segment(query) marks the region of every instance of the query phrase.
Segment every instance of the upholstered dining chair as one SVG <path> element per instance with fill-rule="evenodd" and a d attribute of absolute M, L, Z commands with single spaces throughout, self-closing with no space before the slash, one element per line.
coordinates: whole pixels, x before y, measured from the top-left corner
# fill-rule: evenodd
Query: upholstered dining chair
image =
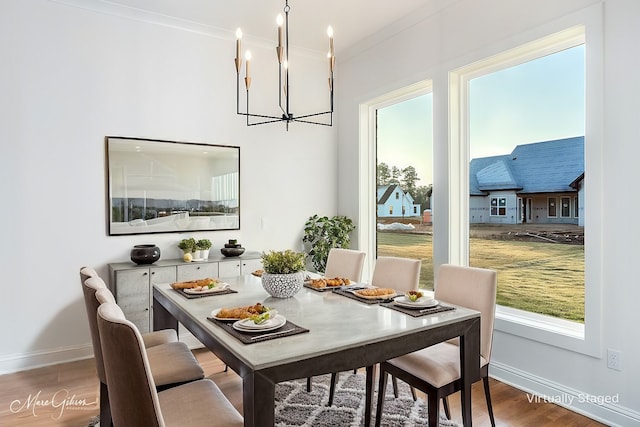
<path fill-rule="evenodd" d="M 329 252 L 325 270 L 324 277 L 329 278 L 334 278 L 338 277 L 348 279 L 353 282 L 360 282 L 366 254 L 365 252 L 350 249 L 336 248 L 332 248 Z M 307 379 L 307 392 L 310 392 L 312 388 L 312 380 L 309 376 Z M 330 395 L 333 396 L 333 387 Z M 333 385 L 333 376 L 332 383 Z"/>
<path fill-rule="evenodd" d="M 214 382 L 209 379 L 201 379 L 158 392 L 155 378 L 150 367 L 148 353 L 149 349 L 145 349 L 141 336 L 135 325 L 126 319 L 120 307 L 113 303 L 105 303 L 100 305 L 97 311 L 97 321 L 103 354 L 106 377 L 109 388 L 113 421 L 115 426 L 179 426 L 183 427 L 216 426 L 232 427 L 244 425 L 243 417 L 227 399 Z"/>
<path fill-rule="evenodd" d="M 447 396 L 461 389 L 460 360 L 459 340 L 449 340 L 412 353 L 389 360 L 380 364 L 380 375 L 376 416 L 376 426 L 380 426 L 388 373 L 427 393 L 429 425 L 435 425 L 439 417 L 439 400 L 443 399 L 446 417 L 450 418 Z M 488 370 L 491 352 L 496 300 L 497 278 L 496 270 L 449 265 L 440 266 L 436 280 L 434 297 L 440 301 L 469 308 L 480 312 L 480 362 L 481 372 L 491 425 L 496 426 L 491 403 L 488 376 Z"/>
<path fill-rule="evenodd" d="M 395 289 L 397 293 L 402 293 L 418 289 L 420 276 L 421 264 L 421 260 L 397 257 L 389 257 L 381 256 L 376 259 L 373 274 L 371 280 L 371 285 L 377 287 L 386 287 Z M 329 396 L 328 405 L 331 406 L 333 402 L 334 394 L 338 379 L 338 373 L 332 373 Z M 397 397 L 397 386 L 394 378 L 394 392 Z"/>
<path fill-rule="evenodd" d="M 337 277 L 346 278 L 357 283 L 361 281 L 362 272 L 366 254 L 365 252 L 349 249 L 337 248 L 333 248 L 329 251 L 324 276 L 328 278 L 333 278 Z"/>
<path fill-rule="evenodd" d="M 83 292 L 85 299 L 85 305 L 87 302 L 88 297 L 90 302 L 96 290 L 107 287 L 104 281 L 92 267 L 81 267 L 80 272 L 81 284 L 83 288 Z M 178 341 L 177 331 L 173 329 L 163 329 L 165 330 L 154 331 L 143 334 L 144 341 L 146 348 L 169 342 L 174 342 Z M 91 324 L 95 324 L 95 316 L 89 315 L 89 323 L 92 331 L 97 331 L 97 328 Z M 92 285 L 87 289 L 85 289 L 85 281 L 90 278 L 98 278 L 98 281 L 91 281 Z M 97 305 L 91 309 L 94 314 L 97 308 Z M 99 343 L 94 343 L 93 348 L 99 347 Z M 96 333 L 96 340 L 98 338 Z"/>
<path fill-rule="evenodd" d="M 156 384 L 161 388 L 165 388 L 191 381 L 200 379 L 204 377 L 204 371 L 191 352 L 186 344 L 178 341 L 175 331 L 169 330 L 147 334 L 143 339 L 144 346 L 149 349 L 149 358 Z M 103 350 L 100 340 L 97 324 L 97 310 L 102 301 L 115 303 L 115 299 L 100 277 L 96 276 L 87 279 L 83 284 L 83 291 L 92 340 L 97 374 L 100 381 L 100 424 L 106 426 L 111 426 L 110 394 L 106 378 L 103 357 Z"/>

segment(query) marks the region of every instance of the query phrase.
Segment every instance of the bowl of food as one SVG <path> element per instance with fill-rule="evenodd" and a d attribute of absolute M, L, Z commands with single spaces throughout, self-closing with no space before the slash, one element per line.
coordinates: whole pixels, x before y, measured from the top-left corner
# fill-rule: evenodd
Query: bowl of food
<path fill-rule="evenodd" d="M 411 302 L 416 302 L 425 295 L 420 291 L 409 291 L 405 293 L 405 298 Z"/>

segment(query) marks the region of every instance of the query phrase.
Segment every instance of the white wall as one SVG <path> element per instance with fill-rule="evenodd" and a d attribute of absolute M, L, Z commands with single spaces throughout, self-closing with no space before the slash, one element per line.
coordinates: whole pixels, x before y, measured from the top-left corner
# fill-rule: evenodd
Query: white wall
<path fill-rule="evenodd" d="M 133 244 L 158 243 L 165 258 L 178 257 L 177 241 L 191 235 L 212 240 L 215 252 L 228 238 L 237 238 L 248 250 L 300 249 L 304 223 L 311 214 L 332 215 L 336 213 L 336 128 L 292 124 L 288 133 L 282 123 L 247 128 L 242 117 L 235 115 L 235 35 L 214 33 L 212 29 L 182 27 L 187 24 L 153 16 L 132 16 L 110 4 L 93 1 L 74 1 L 83 8 L 46 0 L 3 0 L 0 4 L 0 145 L 0 193 L 3 199 L 0 210 L 2 290 L 0 308 L 0 373 L 92 354 L 78 272 L 80 265 L 94 266 L 107 278 L 107 262 L 127 261 Z M 232 231 L 108 237 L 105 231 L 105 135 L 132 136 L 241 146 L 241 231 Z M 292 113 L 300 114 L 326 108 L 326 57 L 322 51 L 315 60 L 303 51 L 292 72 L 300 86 L 292 88 Z M 277 113 L 277 69 L 272 47 L 249 38 L 244 44 L 254 52 L 252 99 L 264 105 L 263 112 Z M 103 8 L 101 12 L 89 9 L 98 5 Z"/>
<path fill-rule="evenodd" d="M 596 396 L 619 395 L 619 402 L 611 405 L 573 404 L 573 409 L 587 413 L 612 425 L 640 425 L 640 363 L 640 343 L 636 338 L 640 292 L 637 275 L 637 243 L 640 233 L 629 214 L 640 208 L 638 198 L 627 196 L 625 189 L 640 178 L 636 164 L 639 157 L 637 115 L 640 110 L 640 81 L 637 77 L 640 57 L 636 44 L 640 37 L 640 2 L 636 0 L 460 0 L 440 3 L 448 6 L 435 13 L 413 18 L 406 30 L 395 27 L 361 49 L 352 49 L 350 58 L 339 63 L 340 86 L 338 91 L 339 131 L 338 136 L 339 212 L 357 218 L 361 208 L 356 197 L 361 172 L 350 167 L 358 164 L 360 132 L 358 106 L 386 93 L 426 79 L 433 80 L 434 106 L 434 218 L 434 260 L 437 265 L 448 261 L 448 242 L 436 236 L 448 236 L 449 219 L 448 202 L 448 72 L 526 42 L 531 34 L 593 7 L 602 9 L 604 33 L 603 129 L 604 155 L 602 159 L 603 179 L 603 244 L 597 254 L 602 266 L 602 294 L 594 299 L 603 308 L 600 322 L 601 338 L 598 358 L 497 331 L 495 335 L 492 374 L 527 390 L 554 396 L 590 394 Z M 622 351 L 623 372 L 607 369 L 605 355 L 608 347 Z M 587 127 L 600 128 L 599 124 L 590 123 Z"/>

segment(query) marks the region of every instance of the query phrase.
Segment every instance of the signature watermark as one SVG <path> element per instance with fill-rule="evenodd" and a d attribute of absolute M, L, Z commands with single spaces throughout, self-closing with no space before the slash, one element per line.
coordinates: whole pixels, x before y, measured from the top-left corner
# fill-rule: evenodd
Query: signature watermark
<path fill-rule="evenodd" d="M 34 394 L 30 394 L 26 399 L 17 399 L 12 401 L 9 407 L 11 413 L 31 412 L 33 416 L 38 416 L 38 411 L 47 408 L 51 408 L 55 412 L 51 415 L 51 419 L 58 420 L 62 417 L 65 410 L 86 410 L 93 409 L 98 405 L 96 400 L 88 402 L 86 398 L 79 399 L 67 389 L 60 389 L 48 398 L 42 397 L 42 390 Z"/>
<path fill-rule="evenodd" d="M 619 403 L 619 394 L 609 395 L 593 395 L 582 393 L 575 395 L 569 394 L 551 395 L 535 395 L 528 393 L 526 395 L 529 403 L 552 403 L 562 405 L 571 405 L 574 403 L 591 403 L 601 405 L 609 403 Z"/>

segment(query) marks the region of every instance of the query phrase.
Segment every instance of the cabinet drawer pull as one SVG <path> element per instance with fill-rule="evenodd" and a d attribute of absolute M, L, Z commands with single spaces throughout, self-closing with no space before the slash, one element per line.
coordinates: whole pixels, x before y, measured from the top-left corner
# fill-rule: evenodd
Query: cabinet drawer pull
<path fill-rule="evenodd" d="M 148 275 L 148 272 L 144 272 L 143 275 L 144 276 Z"/>

